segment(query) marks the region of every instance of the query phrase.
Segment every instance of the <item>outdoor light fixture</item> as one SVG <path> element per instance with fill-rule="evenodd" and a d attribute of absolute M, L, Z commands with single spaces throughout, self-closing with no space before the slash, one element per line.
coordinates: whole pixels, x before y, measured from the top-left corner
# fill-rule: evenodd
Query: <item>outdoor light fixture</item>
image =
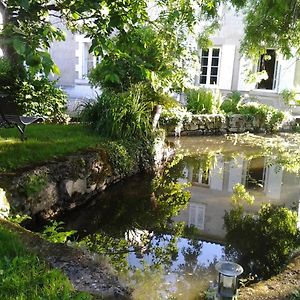
<path fill-rule="evenodd" d="M 224 262 L 218 262 L 215 267 L 218 272 L 218 278 L 217 299 L 223 300 L 236 299 L 237 299 L 237 276 L 238 276 L 243 273 L 243 267 L 238 264 L 232 262 L 226 261 L 222 261 Z"/>

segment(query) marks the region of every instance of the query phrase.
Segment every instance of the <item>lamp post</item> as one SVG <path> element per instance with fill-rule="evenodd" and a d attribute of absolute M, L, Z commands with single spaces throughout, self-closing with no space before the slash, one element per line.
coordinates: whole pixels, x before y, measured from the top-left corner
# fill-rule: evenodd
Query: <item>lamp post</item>
<path fill-rule="evenodd" d="M 226 261 L 222 261 L 224 262 L 218 262 L 215 267 L 218 272 L 218 280 L 217 299 L 224 300 L 230 300 L 237 299 L 237 276 L 238 276 L 243 273 L 243 267 L 238 264 L 232 262 Z"/>

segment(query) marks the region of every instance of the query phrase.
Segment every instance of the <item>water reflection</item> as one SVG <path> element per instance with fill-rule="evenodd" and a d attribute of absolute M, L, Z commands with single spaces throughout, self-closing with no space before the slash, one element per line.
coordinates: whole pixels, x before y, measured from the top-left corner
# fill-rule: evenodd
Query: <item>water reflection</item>
<path fill-rule="evenodd" d="M 189 182 L 193 185 L 190 187 L 191 197 L 188 207 L 184 210 L 176 217 L 176 221 L 184 221 L 189 225 L 194 225 L 203 232 L 203 236 L 210 240 L 223 240 L 225 236 L 223 218 L 225 210 L 229 211 L 231 207 L 229 200 L 234 186 L 238 183 L 243 184 L 251 194 L 255 196 L 255 201 L 254 205 L 245 207 L 245 211 L 254 213 L 258 211 L 262 203 L 271 203 L 277 205 L 282 205 L 293 210 L 299 211 L 299 197 L 300 187 L 298 174 L 292 173 L 286 170 L 279 164 L 274 162 L 273 158 L 262 156 L 259 150 L 248 147 L 233 149 L 231 153 L 227 151 L 222 152 L 222 149 L 206 152 L 207 148 L 205 144 L 201 146 L 201 141 L 197 138 L 183 138 L 177 146 L 182 148 L 194 141 L 194 151 L 190 151 L 188 155 L 185 155 L 181 162 L 181 182 Z"/>
<path fill-rule="evenodd" d="M 76 229 L 80 240 L 92 250 L 110 256 L 114 265 L 134 287 L 134 299 L 168 299 L 172 297 L 179 299 L 192 299 L 199 295 L 199 291 L 206 289 L 209 280 L 215 280 L 214 263 L 224 257 L 224 248 L 220 243 L 225 239 L 224 214 L 231 209 L 230 198 L 235 184 L 242 183 L 256 198 L 254 205 L 245 207 L 245 211 L 255 213 L 259 210 L 261 203 L 271 203 L 285 206 L 294 210 L 299 210 L 299 176 L 288 171 L 271 157 L 261 153 L 257 148 L 238 145 L 219 137 L 201 138 L 192 138 L 188 137 L 175 142 L 184 155 L 171 168 L 166 170 L 163 176 L 152 178 L 146 175 L 134 176 L 110 188 L 88 205 L 80 208 L 60 220 L 65 221 L 67 229 Z M 189 196 L 182 184 L 188 184 Z"/>

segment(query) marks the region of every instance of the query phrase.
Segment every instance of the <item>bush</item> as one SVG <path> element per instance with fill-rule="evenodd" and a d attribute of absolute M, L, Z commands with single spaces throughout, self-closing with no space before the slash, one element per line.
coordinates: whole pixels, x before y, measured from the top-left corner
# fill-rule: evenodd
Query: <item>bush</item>
<path fill-rule="evenodd" d="M 19 83 L 19 89 L 17 92 L 15 97 L 17 102 L 24 113 L 28 115 L 42 115 L 47 117 L 49 121 L 60 122 L 65 122 L 68 117 L 65 113 L 66 109 L 67 100 L 67 96 L 63 90 L 57 87 L 55 81 L 50 81 L 47 77 L 36 78 L 32 78 L 30 75 L 26 80 Z"/>
<path fill-rule="evenodd" d="M 237 114 L 238 112 L 239 105 L 241 104 L 242 98 L 241 94 L 237 91 L 233 91 L 235 92 L 230 93 L 223 102 L 219 108 L 227 114 Z"/>
<path fill-rule="evenodd" d="M 99 133 L 103 136 L 114 138 L 121 138 L 130 139 L 134 138 L 143 140 L 149 137 L 152 133 L 151 114 L 153 107 L 144 102 L 142 90 L 137 86 L 136 86 L 127 92 L 118 94 L 112 91 L 106 90 L 99 96 L 95 102 L 86 103 L 81 113 L 81 117 L 82 121 L 90 125 Z"/>
<path fill-rule="evenodd" d="M 210 90 L 208 90 L 204 88 L 201 88 L 197 89 L 190 89 L 186 91 L 187 105 L 187 109 L 191 112 L 197 114 L 208 114 L 217 113 L 219 112 L 220 104 L 220 94 L 218 95 L 214 95 L 214 93 Z"/>
<path fill-rule="evenodd" d="M 285 118 L 285 114 L 275 108 L 256 102 L 249 102 L 239 106 L 238 112 L 243 115 L 252 116 L 253 116 L 259 120 L 260 126 L 265 128 L 267 132 L 272 132 L 277 130 L 284 120 Z"/>
<path fill-rule="evenodd" d="M 37 77 L 33 77 L 30 73 L 25 71 L 21 74 L 18 73 L 22 70 L 15 70 L 15 69 L 6 58 L 0 58 L 0 92 L 9 95 L 11 99 L 16 101 L 22 113 L 26 115 L 41 115 L 47 117 L 49 121 L 61 122 L 65 122 L 68 117 L 65 113 L 67 101 L 67 96 L 62 89 L 56 87 L 56 81 L 50 81 L 46 76 Z"/>
<path fill-rule="evenodd" d="M 16 81 L 16 76 L 14 71 L 13 68 L 8 60 L 2 57 L 0 59 L 0 89 L 1 93 L 4 93 L 8 91 L 11 84 Z"/>
<path fill-rule="evenodd" d="M 299 231 L 297 228 L 297 214 L 286 208 L 263 203 L 257 215 L 249 214 L 245 214 L 243 207 L 237 200 L 233 209 L 225 213 L 224 221 L 226 230 L 226 251 L 237 258 L 240 264 L 244 267 L 245 271 L 253 274 L 257 274 L 263 278 L 267 278 L 275 274 L 279 273 L 287 262 L 290 255 L 299 245 Z"/>

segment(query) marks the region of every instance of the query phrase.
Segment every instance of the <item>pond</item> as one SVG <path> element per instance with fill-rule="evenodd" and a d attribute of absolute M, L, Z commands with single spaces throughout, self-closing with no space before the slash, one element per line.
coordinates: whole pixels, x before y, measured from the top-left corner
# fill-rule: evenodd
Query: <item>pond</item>
<path fill-rule="evenodd" d="M 223 243 L 225 235 L 224 222 L 224 213 L 232 208 L 230 199 L 235 185 L 241 182 L 255 198 L 255 203 L 244 207 L 245 211 L 256 213 L 262 203 L 271 203 L 284 206 L 299 212 L 299 177 L 297 172 L 286 167 L 281 153 L 277 154 L 261 148 L 239 143 L 233 139 L 222 137 L 183 137 L 179 139 L 171 139 L 180 154 L 171 165 L 160 177 L 152 178 L 144 174 L 132 177 L 113 186 L 85 206 L 72 211 L 58 220 L 65 222 L 66 230 L 77 230 L 76 239 L 91 250 L 108 256 L 122 278 L 133 287 L 133 299 L 194 299 L 200 295 L 216 277 L 214 266 L 216 262 L 227 258 Z"/>

